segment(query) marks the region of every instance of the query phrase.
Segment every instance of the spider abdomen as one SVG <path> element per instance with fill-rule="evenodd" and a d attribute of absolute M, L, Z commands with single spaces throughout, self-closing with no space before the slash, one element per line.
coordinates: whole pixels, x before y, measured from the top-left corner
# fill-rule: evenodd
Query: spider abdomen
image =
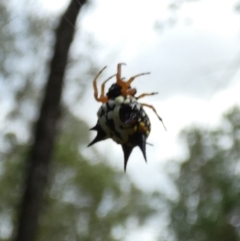
<path fill-rule="evenodd" d="M 110 138 L 117 143 L 122 145 L 123 149 L 126 148 L 132 151 L 133 147 L 139 146 L 142 151 L 146 160 L 145 148 L 146 144 L 146 140 L 149 134 L 151 129 L 151 125 L 148 116 L 144 110 L 140 103 L 138 103 L 136 98 L 129 96 L 124 97 L 120 96 L 114 99 L 110 99 L 107 103 L 102 104 L 97 113 L 98 119 L 97 125 L 92 129 L 98 131 L 96 138 L 89 145 L 95 144 L 96 142 Z M 103 133 L 101 134 L 102 139 L 99 139 L 99 133 Z M 126 163 L 131 151 L 125 161 Z"/>

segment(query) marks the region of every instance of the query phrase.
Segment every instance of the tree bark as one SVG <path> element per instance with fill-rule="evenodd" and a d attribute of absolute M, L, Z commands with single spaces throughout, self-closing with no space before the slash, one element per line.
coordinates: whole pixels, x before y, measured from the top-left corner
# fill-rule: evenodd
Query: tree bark
<path fill-rule="evenodd" d="M 19 210 L 19 214 L 16 227 L 16 232 L 13 239 L 15 241 L 34 241 L 36 237 L 40 212 L 43 200 L 44 193 L 47 183 L 50 163 L 51 161 L 57 129 L 57 123 L 60 117 L 60 111 L 62 91 L 64 82 L 64 77 L 69 49 L 74 36 L 76 20 L 81 7 L 85 4 L 87 0 L 71 0 L 70 4 L 61 19 L 55 34 L 56 38 L 54 49 L 54 54 L 50 64 L 50 71 L 46 85 L 44 98 L 41 107 L 38 121 L 37 121 L 34 134 L 34 141 L 27 159 L 26 177 L 21 204 Z"/>

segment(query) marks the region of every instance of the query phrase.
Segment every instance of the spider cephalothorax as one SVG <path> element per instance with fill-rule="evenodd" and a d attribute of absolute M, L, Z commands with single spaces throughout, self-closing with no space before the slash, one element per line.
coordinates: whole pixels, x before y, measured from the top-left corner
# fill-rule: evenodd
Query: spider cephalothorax
<path fill-rule="evenodd" d="M 137 100 L 145 96 L 158 94 L 156 93 L 142 94 L 135 98 L 136 89 L 130 87 L 130 85 L 135 78 L 142 75 L 148 74 L 150 73 L 144 73 L 133 76 L 128 81 L 124 81 L 121 75 L 121 64 L 118 64 L 117 73 L 104 81 L 101 87 L 101 94 L 98 98 L 98 91 L 96 82 L 98 77 L 106 67 L 102 69 L 93 81 L 94 92 L 94 96 L 97 101 L 102 102 L 102 105 L 99 109 L 97 114 L 98 118 L 97 124 L 91 129 L 97 131 L 97 135 L 93 141 L 88 146 L 95 144 L 97 142 L 110 138 L 122 146 L 124 154 L 124 171 L 126 168 L 128 159 L 134 147 L 139 146 L 143 154 L 143 155 L 146 162 L 146 141 L 151 129 L 150 121 L 145 111 L 144 112 L 143 106 L 147 106 L 153 110 L 161 121 L 162 120 L 153 106 L 143 103 L 139 103 Z M 108 80 L 115 76 L 117 80 L 109 89 L 105 96 L 105 85 Z"/>

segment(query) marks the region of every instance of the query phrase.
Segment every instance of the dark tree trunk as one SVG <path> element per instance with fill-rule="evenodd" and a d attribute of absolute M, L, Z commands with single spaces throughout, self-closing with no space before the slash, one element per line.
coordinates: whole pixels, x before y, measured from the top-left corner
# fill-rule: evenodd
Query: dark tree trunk
<path fill-rule="evenodd" d="M 69 49 L 71 43 L 73 39 L 75 26 L 77 17 L 80 10 L 87 0 L 72 0 L 68 8 L 62 17 L 58 27 L 56 30 L 56 39 L 53 58 L 50 64 L 50 71 L 40 112 L 39 118 L 36 124 L 34 142 L 27 160 L 26 178 L 22 200 L 19 212 L 18 222 L 16 227 L 16 231 L 14 239 L 16 241 L 35 241 L 40 211 L 42 205 L 44 192 L 47 183 L 50 163 L 53 151 L 56 133 L 56 127 L 60 114 L 60 105 L 63 86 L 63 82 Z"/>

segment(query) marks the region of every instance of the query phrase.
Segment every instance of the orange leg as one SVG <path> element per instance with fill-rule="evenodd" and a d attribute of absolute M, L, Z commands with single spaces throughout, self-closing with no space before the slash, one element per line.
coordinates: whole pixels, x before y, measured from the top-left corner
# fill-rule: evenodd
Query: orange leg
<path fill-rule="evenodd" d="M 143 75 L 150 74 L 150 72 L 144 73 L 139 74 L 132 77 L 126 82 L 124 82 L 122 77 L 121 76 L 121 66 L 123 65 L 127 65 L 124 63 L 119 63 L 117 66 L 117 85 L 118 83 L 121 87 L 123 84 L 128 86 L 126 87 L 128 88 L 135 78 Z"/>
<path fill-rule="evenodd" d="M 122 94 L 125 95 L 127 94 L 127 91 L 131 84 L 134 80 L 136 78 L 140 76 L 150 74 L 150 72 L 146 72 L 148 73 L 143 73 L 136 75 L 132 77 L 126 82 L 124 82 L 124 85 L 122 87 Z"/>
<path fill-rule="evenodd" d="M 100 75 L 107 66 L 105 66 L 97 75 L 94 79 L 93 82 L 94 96 L 94 98 L 98 101 L 99 101 L 98 98 L 98 93 L 97 84 L 97 80 Z"/>
<path fill-rule="evenodd" d="M 121 76 L 121 66 L 123 65 L 127 65 L 124 63 L 119 63 L 117 66 L 117 73 L 116 77 L 117 81 L 117 84 L 123 88 L 125 86 L 125 82 L 124 82 L 122 77 Z"/>
<path fill-rule="evenodd" d="M 136 77 L 138 77 L 144 75 L 150 74 L 150 72 L 148 72 L 144 73 L 138 74 L 130 78 L 126 83 L 127 87 L 129 87 Z"/>
<path fill-rule="evenodd" d="M 117 81 L 122 79 L 121 76 L 121 66 L 123 65 L 127 65 L 124 63 L 119 63 L 117 66 Z"/>
<path fill-rule="evenodd" d="M 115 76 L 116 75 L 114 75 L 110 77 L 106 80 L 105 80 L 101 86 L 101 94 L 99 98 L 98 95 L 98 91 L 97 84 L 97 80 L 100 75 L 106 67 L 106 65 L 97 75 L 94 79 L 93 81 L 94 97 L 96 100 L 96 101 L 100 102 L 105 103 L 108 101 L 108 97 L 107 96 L 106 97 L 104 93 L 105 91 L 105 86 L 106 82 L 110 80 L 111 78 Z"/>
<path fill-rule="evenodd" d="M 140 95 L 137 97 L 135 98 L 137 99 L 144 98 L 142 97 L 154 95 L 158 94 L 158 92 L 153 92 L 151 93 L 144 93 Z"/>
<path fill-rule="evenodd" d="M 122 92 L 123 96 L 130 95 L 134 95 L 136 93 L 136 89 L 130 90 L 129 89 L 129 88 L 131 84 L 134 80 L 135 78 L 143 75 L 150 74 L 149 72 L 145 73 L 142 73 L 134 76 L 130 78 L 127 82 L 123 81 L 123 78 L 121 76 L 121 66 L 123 65 L 127 65 L 124 63 L 119 63 L 117 66 L 117 84 L 122 87 Z"/>
<path fill-rule="evenodd" d="M 145 106 L 152 109 L 155 113 L 160 121 L 161 121 L 163 125 L 165 130 L 167 130 L 162 119 L 158 114 L 155 108 L 151 105 L 143 103 L 140 104 L 143 106 Z"/>
<path fill-rule="evenodd" d="M 108 81 L 115 76 L 117 75 L 115 74 L 113 75 L 106 80 L 105 80 L 101 86 L 101 94 L 99 98 L 98 97 L 99 101 L 100 101 L 104 103 L 106 103 L 108 101 L 108 97 L 106 96 L 105 95 L 105 85 L 107 81 Z M 105 101 L 105 97 L 106 99 L 107 97 L 107 101 Z M 102 101 L 103 99 L 104 101 Z"/>

